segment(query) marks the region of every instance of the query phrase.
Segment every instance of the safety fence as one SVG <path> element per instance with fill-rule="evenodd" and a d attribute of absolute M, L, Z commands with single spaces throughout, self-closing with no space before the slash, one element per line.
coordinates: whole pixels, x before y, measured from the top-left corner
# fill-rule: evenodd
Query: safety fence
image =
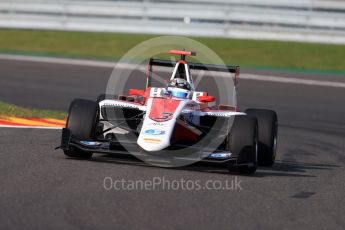
<path fill-rule="evenodd" d="M 191 36 L 200 36 L 234 38 L 297 41 L 345 44 L 345 1 L 335 0 L 217 0 L 210 1 L 202 0 L 139 0 L 119 1 L 115 0 L 103 1 L 78 0 L 0 0 L 0 28 L 15 28 L 38 29 L 82 31 L 107 32 L 145 33 L 152 34 L 167 34 Z"/>

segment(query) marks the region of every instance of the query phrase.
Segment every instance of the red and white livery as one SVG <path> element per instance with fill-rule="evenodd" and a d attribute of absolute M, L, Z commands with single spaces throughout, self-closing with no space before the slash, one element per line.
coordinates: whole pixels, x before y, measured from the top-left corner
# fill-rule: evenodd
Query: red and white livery
<path fill-rule="evenodd" d="M 61 147 L 67 156 L 87 158 L 91 157 L 93 153 L 104 153 L 125 154 L 129 152 L 134 155 L 145 156 L 153 161 L 158 159 L 169 162 L 180 159 L 194 161 L 203 161 L 226 164 L 230 170 L 237 169 L 245 173 L 255 173 L 258 164 L 269 166 L 273 165 L 276 153 L 277 141 L 277 115 L 273 110 L 249 109 L 243 112 L 238 111 L 236 103 L 230 105 L 218 104 L 216 98 L 203 91 L 198 91 L 195 87 L 191 70 L 218 71 L 233 74 L 233 92 L 230 96 L 236 102 L 239 72 L 239 66 L 232 66 L 210 65 L 198 63 L 187 63 L 186 56 L 196 55 L 195 52 L 171 50 L 170 54 L 180 56 L 180 60 L 176 62 L 151 58 L 148 63 L 148 71 L 145 89 L 130 89 L 127 95 L 102 95 L 95 101 L 76 99 L 71 103 L 67 124 L 62 133 Z M 162 87 L 151 87 L 153 66 L 158 66 L 172 68 L 171 76 L 167 84 Z"/>

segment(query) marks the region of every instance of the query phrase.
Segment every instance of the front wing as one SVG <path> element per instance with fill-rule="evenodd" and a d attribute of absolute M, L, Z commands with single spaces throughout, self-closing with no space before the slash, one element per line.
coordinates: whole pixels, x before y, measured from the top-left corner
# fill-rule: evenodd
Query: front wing
<path fill-rule="evenodd" d="M 134 156 L 140 159 L 146 158 L 150 161 L 151 154 L 141 150 L 136 141 L 132 141 L 126 138 L 108 141 L 100 141 L 78 140 L 71 135 L 71 133 L 67 128 L 63 128 L 62 131 L 61 145 L 59 148 L 66 150 L 75 150 L 75 149 L 87 152 L 109 154 L 121 155 Z M 225 151 L 212 151 L 204 147 L 192 146 L 194 147 L 188 146 L 179 145 L 173 147 L 186 148 L 194 148 L 200 150 L 202 150 L 198 158 L 193 158 L 179 157 L 185 161 L 198 162 L 216 163 L 220 164 L 230 162 L 236 165 L 240 165 L 236 162 L 238 157 L 229 152 Z"/>

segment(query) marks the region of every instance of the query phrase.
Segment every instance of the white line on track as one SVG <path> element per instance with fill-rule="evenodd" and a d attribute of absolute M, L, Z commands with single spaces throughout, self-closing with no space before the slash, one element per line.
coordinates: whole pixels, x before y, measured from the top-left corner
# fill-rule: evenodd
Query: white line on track
<path fill-rule="evenodd" d="M 112 68 L 115 66 L 116 62 L 104 61 L 86 60 L 67 58 L 44 57 L 30 56 L 20 55 L 16 55 L 0 54 L 0 59 L 4 60 L 23 61 L 32 62 L 49 63 L 53 64 L 74 65 L 82 66 L 101 67 L 105 67 Z"/>
<path fill-rule="evenodd" d="M 266 76 L 257 75 L 251 74 L 240 74 L 240 79 L 252 80 L 263 81 L 273 82 L 284 83 L 297 84 L 302 85 L 319 86 L 332 87 L 341 88 L 345 88 L 345 83 L 341 82 L 322 81 L 316 80 L 302 79 L 286 77 Z"/>
<path fill-rule="evenodd" d="M 63 128 L 59 127 L 52 127 L 36 126 L 21 126 L 5 125 L 0 125 L 0 128 L 10 128 L 25 129 L 41 129 L 56 130 L 60 130 Z"/>
<path fill-rule="evenodd" d="M 98 67 L 115 68 L 116 62 L 99 61 L 89 60 L 82 60 L 65 58 L 43 57 L 26 56 L 22 55 L 16 55 L 0 54 L 0 59 L 5 60 L 24 61 L 33 62 L 48 63 L 57 64 L 72 65 L 85 66 Z M 260 81 L 273 82 L 279 83 L 294 84 L 314 86 L 332 87 L 339 88 L 345 88 L 345 82 L 325 81 L 315 80 L 295 78 L 274 76 L 267 76 L 252 74 L 241 74 L 240 79 Z M 132 64 L 126 64 L 122 63 L 117 67 L 123 68 L 127 68 L 131 69 L 134 68 L 138 68 L 138 65 Z M 162 68 L 155 68 L 159 71 L 166 71 L 166 69 Z M 142 66 L 141 70 L 146 72 L 146 67 Z"/>

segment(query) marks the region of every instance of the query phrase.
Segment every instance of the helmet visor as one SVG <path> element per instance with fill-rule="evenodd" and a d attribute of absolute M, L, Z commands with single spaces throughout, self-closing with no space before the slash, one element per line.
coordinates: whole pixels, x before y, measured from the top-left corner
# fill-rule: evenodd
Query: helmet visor
<path fill-rule="evenodd" d="M 175 90 L 173 90 L 172 89 L 171 94 L 173 97 L 182 98 L 187 98 L 188 94 L 187 92 L 183 92 Z"/>

